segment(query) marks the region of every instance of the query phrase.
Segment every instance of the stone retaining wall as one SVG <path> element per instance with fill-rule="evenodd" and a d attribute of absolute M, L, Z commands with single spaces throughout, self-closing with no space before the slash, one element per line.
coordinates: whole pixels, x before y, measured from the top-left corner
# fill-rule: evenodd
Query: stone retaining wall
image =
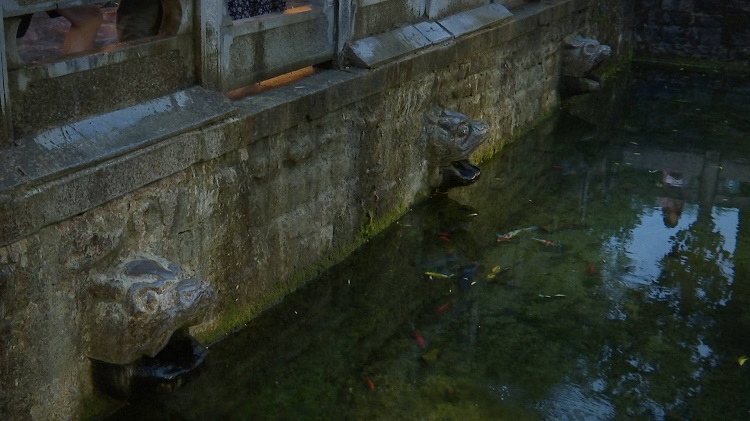
<path fill-rule="evenodd" d="M 709 0 L 636 0 L 635 5 L 637 23 L 634 47 L 638 54 L 656 57 L 731 61 L 746 67 L 750 64 L 750 3 L 744 0 L 713 1 Z"/>

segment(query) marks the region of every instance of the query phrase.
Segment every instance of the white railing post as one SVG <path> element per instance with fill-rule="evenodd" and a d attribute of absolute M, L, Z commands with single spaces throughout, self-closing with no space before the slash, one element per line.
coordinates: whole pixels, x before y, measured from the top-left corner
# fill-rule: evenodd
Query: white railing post
<path fill-rule="evenodd" d="M 337 67 L 342 67 L 345 61 L 344 53 L 344 49 L 346 45 L 351 39 L 353 33 L 354 7 L 353 2 L 356 0 L 338 0 L 338 6 L 337 10 L 335 36 L 336 47 Z"/>
<path fill-rule="evenodd" d="M 8 82 L 8 62 L 6 56 L 6 52 L 4 22 L 2 9 L 0 9 L 0 148 L 11 145 L 12 140 L 10 104 L 10 92 Z"/>
<path fill-rule="evenodd" d="M 195 23 L 199 36 L 197 53 L 199 81 L 202 86 L 208 89 L 223 91 L 223 84 L 222 27 L 225 19 L 226 9 L 223 2 L 218 2 L 214 0 L 197 0 L 198 4 Z"/>

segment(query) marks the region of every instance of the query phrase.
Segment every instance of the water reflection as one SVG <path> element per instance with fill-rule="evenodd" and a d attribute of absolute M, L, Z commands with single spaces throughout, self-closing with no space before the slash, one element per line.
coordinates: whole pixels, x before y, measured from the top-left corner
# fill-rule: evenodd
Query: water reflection
<path fill-rule="evenodd" d="M 674 81 L 649 69 L 623 82 L 631 94 L 620 100 L 630 112 L 615 119 L 567 114 L 535 131 L 484 166 L 481 181 L 421 205 L 343 262 L 252 322 L 236 336 L 213 347 L 209 370 L 180 392 L 124 407 L 113 419 L 501 419 L 744 419 L 750 412 L 750 365 L 738 365 L 738 357 L 750 353 L 750 287 L 739 281 L 747 274 L 747 234 L 741 211 L 747 209 L 750 149 L 736 140 L 734 127 L 747 127 L 750 101 L 739 101 L 736 90 L 700 95 L 690 90 L 718 85 L 680 75 Z M 689 129 L 699 133 L 712 132 L 711 144 L 695 142 Z M 528 227 L 510 240 L 497 242 L 497 234 Z M 679 124 L 679 143 L 670 127 L 658 123 Z M 673 116 L 675 98 L 684 101 Z"/>

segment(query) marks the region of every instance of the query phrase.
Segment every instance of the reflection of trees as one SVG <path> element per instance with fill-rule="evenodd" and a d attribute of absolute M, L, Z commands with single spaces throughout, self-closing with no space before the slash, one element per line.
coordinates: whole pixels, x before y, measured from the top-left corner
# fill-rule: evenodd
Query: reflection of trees
<path fill-rule="evenodd" d="M 701 311 L 706 308 L 715 309 L 726 304 L 731 297 L 731 290 L 727 290 L 733 282 L 732 273 L 725 273 L 725 268 L 732 265 L 732 254 L 724 249 L 724 239 L 715 226 L 713 219 L 708 212 L 700 212 L 697 220 L 689 229 L 678 231 L 673 241 L 673 251 L 663 259 L 664 274 L 673 278 L 672 282 L 676 284 L 680 281 L 679 285 L 683 292 L 682 313 L 686 315 Z"/>
<path fill-rule="evenodd" d="M 613 401 L 621 414 L 661 418 L 667 415 L 690 418 L 693 409 L 689 404 L 700 391 L 705 372 L 717 366 L 719 359 L 713 331 L 717 324 L 715 310 L 725 305 L 731 296 L 732 278 L 723 269 L 732 257 L 724 248 L 724 239 L 716 229 L 709 212 L 702 212 L 695 223 L 688 228 L 677 232 L 671 239 L 672 251 L 661 259 L 661 274 L 656 282 L 641 289 L 629 290 L 622 299 L 623 313 L 628 317 L 623 321 L 610 321 L 611 328 L 600 367 L 605 368 L 612 388 Z"/>

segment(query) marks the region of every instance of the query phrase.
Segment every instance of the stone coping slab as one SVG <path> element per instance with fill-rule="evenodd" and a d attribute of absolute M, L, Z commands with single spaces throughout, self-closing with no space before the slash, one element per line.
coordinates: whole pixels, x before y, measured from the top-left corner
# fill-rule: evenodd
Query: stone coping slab
<path fill-rule="evenodd" d="M 434 22 L 421 22 L 414 25 L 414 27 L 428 39 L 430 40 L 431 44 L 435 45 L 452 40 L 453 36 L 448 32 L 444 28 L 438 24 Z"/>
<path fill-rule="evenodd" d="M 456 14 L 436 21 L 456 38 L 467 34 L 501 24 L 511 19 L 514 15 L 507 8 L 502 5 L 496 3 L 492 3 L 488 5 Z"/>
<path fill-rule="evenodd" d="M 236 110 L 222 94 L 197 87 L 189 89 L 119 110 L 55 128 L 30 137 L 17 140 L 18 146 L 0 154 L 0 167 L 13 170 L 0 172 L 0 194 L 23 184 L 30 186 L 84 167 L 83 163 L 93 165 L 119 156 L 177 134 L 191 130 L 227 116 Z"/>
<path fill-rule="evenodd" d="M 418 51 L 432 45 L 431 41 L 415 27 L 410 25 L 384 33 L 358 40 L 347 46 L 347 54 L 350 60 L 359 67 L 370 68 L 378 67 Z"/>
<path fill-rule="evenodd" d="M 499 25 L 512 19 L 513 15 L 509 10 L 500 4 L 494 3 L 470 10 L 433 22 L 421 22 L 414 25 L 410 25 L 387 32 L 358 40 L 347 46 L 347 55 L 352 63 L 357 66 L 370 69 L 379 67 L 434 45 L 438 45 L 473 32 Z"/>

